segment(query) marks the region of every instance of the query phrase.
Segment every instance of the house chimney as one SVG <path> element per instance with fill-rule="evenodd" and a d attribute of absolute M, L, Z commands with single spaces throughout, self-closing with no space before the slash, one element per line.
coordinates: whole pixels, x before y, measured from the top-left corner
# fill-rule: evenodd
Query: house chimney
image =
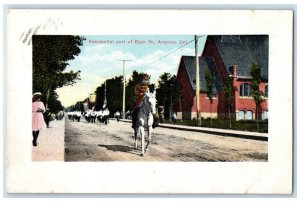
<path fill-rule="evenodd" d="M 232 68 L 232 72 L 233 78 L 236 78 L 236 65 L 233 65 Z"/>
<path fill-rule="evenodd" d="M 231 65 L 229 69 L 231 73 L 231 76 L 234 78 L 238 77 L 237 76 L 237 72 L 236 68 L 237 70 L 237 65 L 232 65 L 232 67 Z"/>

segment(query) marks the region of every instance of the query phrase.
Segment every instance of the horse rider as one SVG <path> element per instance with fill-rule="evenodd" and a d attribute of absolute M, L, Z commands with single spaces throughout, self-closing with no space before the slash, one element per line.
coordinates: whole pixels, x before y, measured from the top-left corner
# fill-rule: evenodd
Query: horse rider
<path fill-rule="evenodd" d="M 135 96 L 135 100 L 133 105 L 132 118 L 132 127 L 135 128 L 137 124 L 137 117 L 139 110 L 140 106 L 146 95 L 146 93 L 148 93 L 150 92 L 149 87 L 149 79 L 150 79 L 149 75 L 145 74 L 143 74 L 142 79 L 135 87 L 134 92 Z M 152 116 L 154 116 L 154 120 L 153 127 L 156 127 L 158 124 L 157 119 L 155 115 Z"/>

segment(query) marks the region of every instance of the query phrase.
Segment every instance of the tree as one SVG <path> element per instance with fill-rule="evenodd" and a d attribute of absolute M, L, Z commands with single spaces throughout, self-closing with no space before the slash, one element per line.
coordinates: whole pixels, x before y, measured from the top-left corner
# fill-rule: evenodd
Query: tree
<path fill-rule="evenodd" d="M 82 101 L 78 101 L 73 105 L 66 108 L 66 111 L 81 111 L 81 113 L 84 112 L 84 108 L 83 104 L 88 100 L 86 99 Z"/>
<path fill-rule="evenodd" d="M 123 76 L 118 76 L 111 79 L 106 80 L 106 90 L 107 106 L 110 111 L 114 113 L 116 111 L 122 111 L 122 107 L 123 87 Z M 104 95 L 103 98 L 104 99 Z M 103 101 L 104 104 L 104 100 Z"/>
<path fill-rule="evenodd" d="M 135 98 L 134 91 L 135 87 L 141 80 L 141 74 L 137 71 L 133 71 L 130 78 L 129 79 L 126 86 L 126 101 L 125 99 L 126 106 L 125 104 L 126 109 L 132 111 L 133 105 Z"/>
<path fill-rule="evenodd" d="M 223 85 L 223 94 L 224 92 L 225 99 L 227 106 L 229 117 L 229 126 L 231 129 L 231 113 L 232 107 L 234 96 L 234 92 L 235 88 L 233 86 L 233 77 L 227 76 L 229 77 L 225 77 Z"/>
<path fill-rule="evenodd" d="M 48 108 L 52 110 L 49 111 L 52 113 L 56 113 L 54 114 L 58 113 L 58 112 L 63 110 L 64 108 L 59 100 L 57 99 L 58 97 L 57 93 L 55 91 L 51 91 L 49 94 L 48 104 Z"/>
<path fill-rule="evenodd" d="M 104 98 L 105 84 L 104 82 L 101 86 L 97 87 L 96 91 L 95 94 L 96 92 L 96 97 L 95 110 L 97 111 L 103 108 L 104 100 Z"/>
<path fill-rule="evenodd" d="M 102 85 L 98 87 L 97 88 L 95 92 L 96 93 L 96 97 L 95 110 L 98 110 L 103 109 L 104 101 L 105 97 L 104 95 L 106 90 L 106 92 L 107 106 L 113 113 L 117 111 L 121 111 L 122 110 L 122 106 L 123 86 L 123 76 L 117 76 L 111 79 L 107 79 Z M 106 89 L 105 88 L 105 83 L 106 81 Z"/>
<path fill-rule="evenodd" d="M 171 113 L 173 106 L 173 104 L 179 100 L 180 98 L 180 87 L 175 75 L 169 74 L 171 73 L 164 72 L 159 78 L 158 83 L 158 87 L 156 90 L 156 97 L 158 106 L 164 106 L 164 117 L 169 118 L 170 118 Z"/>
<path fill-rule="evenodd" d="M 111 79 L 106 80 L 106 93 L 107 103 L 109 110 L 113 112 L 120 111 L 122 110 L 123 86 L 123 76 L 118 76 Z M 134 90 L 136 85 L 142 80 L 143 76 L 146 73 L 135 71 L 133 71 L 131 77 L 126 84 L 125 106 L 126 110 L 128 110 L 132 111 L 133 104 L 135 99 Z M 102 109 L 104 102 L 104 94 L 105 86 L 104 82 L 101 86 L 97 87 L 96 92 L 97 99 L 96 100 L 95 109 L 98 110 Z M 155 84 L 151 84 L 150 81 L 150 75 L 148 81 L 150 92 L 153 92 L 155 88 Z"/>
<path fill-rule="evenodd" d="M 207 98 L 208 97 L 210 101 L 210 126 L 212 126 L 212 111 L 211 109 L 213 101 L 213 91 L 214 77 L 212 73 L 212 71 L 211 73 L 206 65 L 205 72 L 206 89 Z"/>
<path fill-rule="evenodd" d="M 68 61 L 73 60 L 81 51 L 79 47 L 83 45 L 84 38 L 79 36 L 65 35 L 33 35 L 32 39 L 33 47 L 33 91 L 38 91 L 42 92 L 43 96 L 43 101 L 47 107 L 51 110 L 48 105 L 49 99 L 51 94 L 58 88 L 68 85 L 73 85 L 80 77 L 80 71 L 74 72 L 75 71 L 65 72 L 64 71 L 69 64 Z"/>
<path fill-rule="evenodd" d="M 259 90 L 259 85 L 261 82 L 261 69 L 257 67 L 257 65 L 253 63 L 252 63 L 250 67 L 250 74 L 252 78 L 250 85 L 251 87 L 251 95 L 253 98 L 256 104 L 256 111 L 255 115 L 257 130 L 259 129 L 258 119 L 259 119 L 258 113 L 258 109 L 262 101 L 262 97 L 263 93 Z"/>

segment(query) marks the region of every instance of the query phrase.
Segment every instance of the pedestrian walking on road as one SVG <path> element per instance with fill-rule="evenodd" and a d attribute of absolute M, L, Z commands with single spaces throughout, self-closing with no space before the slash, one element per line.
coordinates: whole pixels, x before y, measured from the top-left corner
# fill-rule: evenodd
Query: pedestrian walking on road
<path fill-rule="evenodd" d="M 39 92 L 37 92 L 33 94 L 32 103 L 32 126 L 33 136 L 33 140 L 32 142 L 33 146 L 37 146 L 37 141 L 39 134 L 40 130 L 47 128 L 44 120 L 43 114 L 45 111 L 45 107 L 43 103 L 42 101 L 41 103 L 41 93 Z"/>
<path fill-rule="evenodd" d="M 175 112 L 174 111 L 172 118 L 173 125 L 174 124 L 176 124 L 177 117 Z"/>
<path fill-rule="evenodd" d="M 91 111 L 90 119 L 91 123 L 95 123 L 96 118 L 96 114 L 95 111 Z"/>
<path fill-rule="evenodd" d="M 119 122 L 120 116 L 120 112 L 118 110 L 115 114 L 115 116 L 117 120 L 117 122 Z"/>
<path fill-rule="evenodd" d="M 49 128 L 49 124 L 51 120 L 51 112 L 49 110 L 45 110 L 47 111 L 43 112 L 44 114 L 44 118 L 47 128 Z"/>
<path fill-rule="evenodd" d="M 104 120 L 105 124 L 109 123 L 109 115 L 110 113 L 107 107 L 105 110 L 104 108 L 103 115 L 104 119 L 105 121 Z"/>

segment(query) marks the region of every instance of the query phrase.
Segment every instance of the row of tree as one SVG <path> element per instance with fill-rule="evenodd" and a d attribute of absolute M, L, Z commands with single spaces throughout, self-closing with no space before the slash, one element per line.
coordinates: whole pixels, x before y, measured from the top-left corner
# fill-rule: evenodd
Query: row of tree
<path fill-rule="evenodd" d="M 65 35 L 32 35 L 33 57 L 33 92 L 42 92 L 42 100 L 45 104 L 46 108 L 52 113 L 56 113 L 64 108 L 61 103 L 58 99 L 58 96 L 55 90 L 58 88 L 69 85 L 73 85 L 76 81 L 80 79 L 80 71 L 74 72 L 75 71 L 63 72 L 69 64 L 68 61 L 72 60 L 81 52 L 80 48 L 83 44 L 84 38 L 79 36 Z"/>
<path fill-rule="evenodd" d="M 125 105 L 126 111 L 132 111 L 135 98 L 134 92 L 136 85 L 142 81 L 144 74 L 148 75 L 148 79 L 147 81 L 149 88 L 152 93 L 156 90 L 157 106 L 163 106 L 164 110 L 164 118 L 170 118 L 173 104 L 176 103 L 181 95 L 181 91 L 175 75 L 166 72 L 162 74 L 159 78 L 158 82 L 158 86 L 150 82 L 151 76 L 143 72 L 133 71 L 125 86 L 126 90 L 125 101 Z M 96 111 L 102 109 L 105 104 L 111 112 L 122 111 L 123 91 L 123 76 L 117 76 L 107 80 L 97 88 L 95 92 L 96 96 L 96 101 L 93 106 Z M 68 110 L 75 110 L 84 111 L 83 107 L 84 103 L 89 103 L 89 98 L 84 99 L 86 100 L 76 102 L 74 105 L 69 107 Z"/>
<path fill-rule="evenodd" d="M 97 110 L 102 109 L 105 101 L 105 96 L 106 98 L 106 103 L 111 112 L 122 111 L 123 91 L 123 76 L 118 76 L 111 79 L 107 79 L 101 86 L 97 87 L 96 92 L 95 90 L 96 96 L 95 110 Z M 150 92 L 152 92 L 153 93 L 156 87 L 155 84 L 150 82 L 151 76 L 143 72 L 133 71 L 130 77 L 126 82 L 125 91 L 126 92 L 125 97 L 125 105 L 126 111 L 132 111 L 132 108 L 134 103 L 135 97 L 134 92 L 136 85 L 142 81 L 143 77 L 144 74 L 148 75 L 148 79 L 147 82 L 149 86 Z M 159 86 L 156 90 L 160 89 L 160 87 Z"/>

